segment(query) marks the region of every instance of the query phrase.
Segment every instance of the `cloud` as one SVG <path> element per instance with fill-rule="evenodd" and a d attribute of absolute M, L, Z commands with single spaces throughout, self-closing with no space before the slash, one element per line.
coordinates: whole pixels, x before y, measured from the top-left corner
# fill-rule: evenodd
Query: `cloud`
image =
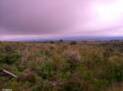
<path fill-rule="evenodd" d="M 70 5 L 72 5 L 68 2 L 71 0 L 64 0 L 60 1 L 56 0 L 50 1 L 52 0 L 1 0 L 0 3 L 0 26 L 4 27 L 5 28 L 11 32 L 7 32 L 5 33 L 14 34 L 33 34 L 33 33 L 37 34 L 42 33 L 40 34 L 51 33 L 56 33 L 62 31 L 67 28 L 71 26 L 74 22 L 74 14 L 73 10 Z"/>
<path fill-rule="evenodd" d="M 121 28 L 123 23 L 123 9 L 122 11 L 123 1 L 121 0 L 0 0 L 0 34 L 2 37 L 2 39 L 8 39 L 10 38 L 15 39 L 18 35 L 20 39 L 21 38 L 26 37 L 24 38 L 30 37 L 28 36 L 33 37 L 33 35 L 38 36 L 42 36 L 41 38 L 45 37 L 56 36 L 73 36 L 77 35 L 86 36 L 84 35 L 90 36 L 94 36 L 92 35 L 99 36 L 105 35 L 107 34 L 108 36 L 115 35 L 123 35 Z"/>

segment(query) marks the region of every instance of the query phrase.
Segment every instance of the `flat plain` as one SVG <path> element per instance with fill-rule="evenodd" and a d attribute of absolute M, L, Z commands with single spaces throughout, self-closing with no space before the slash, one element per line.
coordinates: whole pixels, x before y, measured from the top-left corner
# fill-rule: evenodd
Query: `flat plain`
<path fill-rule="evenodd" d="M 13 89 L 13 91 L 123 91 L 123 42 L 121 41 L 92 41 L 86 42 L 88 41 L 78 42 L 75 41 L 71 42 L 65 42 L 61 41 L 59 42 L 55 42 L 50 42 L 43 43 L 35 42 L 0 42 L 0 87 L 1 91 L 4 88 L 9 89 Z M 15 75 L 17 77 L 14 77 L 10 74 L 5 73 L 3 70 L 5 70 Z"/>

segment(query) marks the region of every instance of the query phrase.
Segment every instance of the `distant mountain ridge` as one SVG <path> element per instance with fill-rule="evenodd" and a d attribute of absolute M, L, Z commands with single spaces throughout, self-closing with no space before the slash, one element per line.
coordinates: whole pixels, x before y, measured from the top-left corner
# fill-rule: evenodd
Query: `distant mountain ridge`
<path fill-rule="evenodd" d="M 60 37 L 46 38 L 36 38 L 38 37 L 34 38 L 30 38 L 32 37 L 27 38 L 23 39 L 25 38 L 14 39 L 8 40 L 1 40 L 4 41 L 26 41 L 24 42 L 28 41 L 35 42 L 39 42 L 52 41 L 57 41 L 61 40 L 66 41 L 104 41 L 117 40 L 123 40 L 123 36 L 114 36 L 116 37 L 109 36 L 111 37 L 107 36 L 70 36 L 68 37 Z"/>

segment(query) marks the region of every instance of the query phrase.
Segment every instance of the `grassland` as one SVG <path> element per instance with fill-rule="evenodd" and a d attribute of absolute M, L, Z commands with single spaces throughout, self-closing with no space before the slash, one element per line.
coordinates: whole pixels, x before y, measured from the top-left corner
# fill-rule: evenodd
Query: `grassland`
<path fill-rule="evenodd" d="M 2 90 L 2 88 L 10 88 L 14 90 L 12 91 L 123 91 L 123 42 L 116 41 L 108 42 L 76 42 L 66 43 L 62 41 L 60 42 L 55 42 L 57 43 L 52 42 L 46 43 L 20 43 L 0 42 L 0 70 L 1 72 L 4 68 L 5 69 L 17 75 L 17 78 L 11 78 L 7 76 L 1 76 L 0 74 L 0 90 Z"/>

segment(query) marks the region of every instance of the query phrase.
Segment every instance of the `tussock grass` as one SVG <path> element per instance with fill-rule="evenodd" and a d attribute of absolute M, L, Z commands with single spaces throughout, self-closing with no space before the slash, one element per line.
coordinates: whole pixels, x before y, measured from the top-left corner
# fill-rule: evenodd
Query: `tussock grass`
<path fill-rule="evenodd" d="M 17 80 L 16 78 L 9 79 L 5 77 L 0 76 L 0 89 L 5 88 L 11 88 L 15 91 L 122 91 L 123 75 L 123 42 L 80 42 L 64 43 L 62 40 L 61 42 L 54 43 L 56 42 L 42 43 L 19 43 L 1 42 L 0 45 L 0 69 L 5 69 L 12 72 L 18 76 Z"/>

